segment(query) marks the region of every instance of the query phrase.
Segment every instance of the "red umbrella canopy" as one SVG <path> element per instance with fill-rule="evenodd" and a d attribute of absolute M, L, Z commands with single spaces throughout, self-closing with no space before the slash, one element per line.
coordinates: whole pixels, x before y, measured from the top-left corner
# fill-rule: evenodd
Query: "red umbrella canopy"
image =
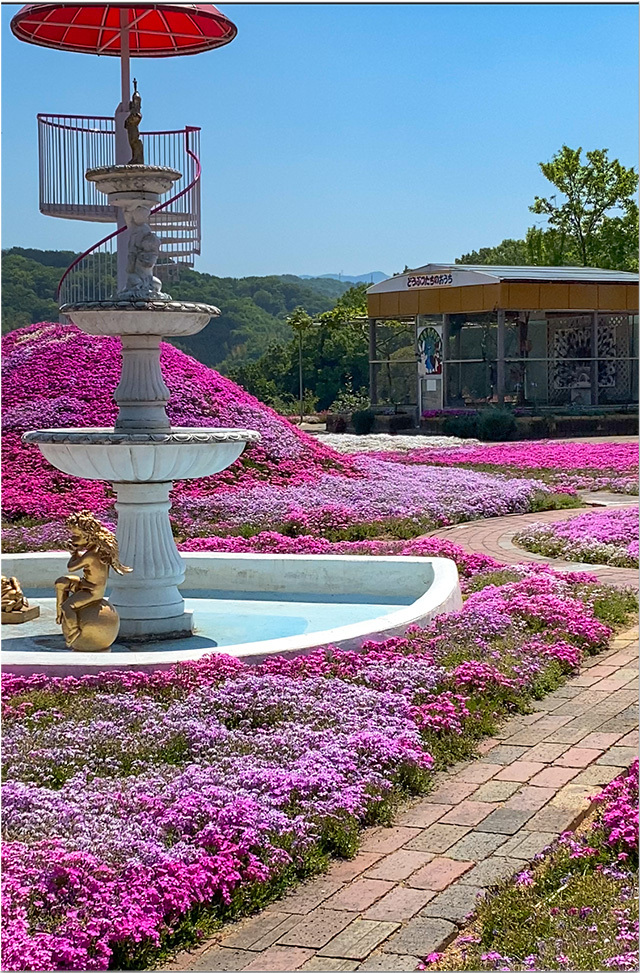
<path fill-rule="evenodd" d="M 11 29 L 17 38 L 37 45 L 76 52 L 120 56 L 121 10 L 128 13 L 130 56 L 135 57 L 159 57 L 198 53 L 220 47 L 233 40 L 237 32 L 236 26 L 212 4 L 174 3 L 152 3 L 141 5 L 122 3 L 33 3 L 24 5 L 11 21 Z"/>

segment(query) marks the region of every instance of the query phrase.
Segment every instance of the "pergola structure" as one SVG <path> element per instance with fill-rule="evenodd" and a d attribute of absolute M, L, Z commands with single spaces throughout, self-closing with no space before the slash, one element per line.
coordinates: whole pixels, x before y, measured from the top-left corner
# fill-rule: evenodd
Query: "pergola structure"
<path fill-rule="evenodd" d="M 413 330 L 415 358 L 397 356 L 391 364 L 408 366 L 415 376 L 409 386 L 416 390 L 417 410 L 461 407 L 491 402 L 553 407 L 572 405 L 612 407 L 638 402 L 638 274 L 584 267 L 534 267 L 428 264 L 373 285 L 368 291 L 370 390 L 372 404 L 378 403 L 380 368 L 391 360 L 379 356 L 379 329 L 402 325 Z"/>

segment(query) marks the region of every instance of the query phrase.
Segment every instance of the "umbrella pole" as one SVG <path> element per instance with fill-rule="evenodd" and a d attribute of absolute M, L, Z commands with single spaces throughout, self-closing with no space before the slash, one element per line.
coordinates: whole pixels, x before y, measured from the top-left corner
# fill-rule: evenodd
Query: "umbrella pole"
<path fill-rule="evenodd" d="M 124 126 L 124 121 L 129 112 L 130 92 L 130 55 L 129 32 L 129 9 L 123 6 L 120 11 L 121 91 L 121 101 L 115 113 L 115 160 L 117 165 L 124 165 L 128 163 L 131 154 L 126 130 Z M 124 232 L 117 236 L 117 270 L 118 292 L 126 288 L 128 233 Z M 118 214 L 118 229 L 126 224 L 120 208 Z"/>

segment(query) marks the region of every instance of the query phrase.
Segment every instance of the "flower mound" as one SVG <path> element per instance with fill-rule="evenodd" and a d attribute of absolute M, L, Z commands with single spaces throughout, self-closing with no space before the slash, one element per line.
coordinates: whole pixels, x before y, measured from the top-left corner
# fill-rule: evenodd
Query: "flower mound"
<path fill-rule="evenodd" d="M 471 595 L 462 610 L 402 637 L 365 645 L 360 653 L 328 650 L 290 660 L 278 658 L 253 668 L 221 654 L 153 673 L 115 672 L 77 679 L 5 676 L 3 682 L 4 970 L 148 968 L 161 945 L 201 916 L 218 919 L 261 904 L 299 876 L 317 871 L 329 854 L 353 855 L 361 825 L 386 819 L 399 794 L 424 790 L 436 754 L 472 752 L 474 739 L 493 729 L 496 716 L 519 708 L 577 666 L 583 654 L 603 648 L 611 632 L 593 614 L 595 587 L 580 576 L 557 577 L 549 572 L 522 572 L 506 585 L 489 585 Z"/>
<path fill-rule="evenodd" d="M 509 478 L 491 473 L 431 467 L 411 470 L 375 456 L 344 457 L 298 429 L 230 381 L 169 345 L 163 344 L 161 359 L 164 377 L 172 395 L 168 410 L 173 425 L 244 427 L 260 431 L 263 441 L 250 447 L 229 469 L 213 477 L 178 483 L 174 488 L 172 517 L 176 534 L 184 539 L 275 531 L 292 536 L 303 534 L 328 537 L 333 540 L 357 540 L 388 533 L 391 527 L 399 538 L 419 535 L 433 526 L 472 518 L 530 511 L 534 502 L 550 492 L 543 483 L 527 478 Z M 23 444 L 19 438 L 27 428 L 107 426 L 115 421 L 115 407 L 112 397 L 120 372 L 119 339 L 89 337 L 71 325 L 42 324 L 11 332 L 4 341 L 3 508 L 8 525 L 4 549 L 13 551 L 61 548 L 64 538 L 63 518 L 81 506 L 112 521 L 114 499 L 108 483 L 75 479 L 58 472 L 43 459 L 37 446 Z"/>
<path fill-rule="evenodd" d="M 527 550 L 549 557 L 588 563 L 607 564 L 620 567 L 638 567 L 639 511 L 638 507 L 584 513 L 564 522 L 533 524 L 514 536 L 514 540 Z"/>
<path fill-rule="evenodd" d="M 20 443 L 20 435 L 30 428 L 112 426 L 117 412 L 113 399 L 121 368 L 120 342 L 117 338 L 87 336 L 74 326 L 44 323 L 13 331 L 3 338 L 3 506 L 7 517 L 59 518 L 84 505 L 97 513 L 107 510 L 113 502 L 104 483 L 78 480 L 57 472 L 42 458 L 38 448 Z M 230 381 L 164 342 L 161 357 L 163 376 L 172 393 L 167 413 L 174 426 L 213 426 L 257 429 L 263 438 L 229 469 L 215 478 L 217 484 L 253 483 L 267 477 L 270 483 L 282 484 L 302 480 L 328 469 L 346 470 L 343 460 L 316 439 L 305 434 Z"/>

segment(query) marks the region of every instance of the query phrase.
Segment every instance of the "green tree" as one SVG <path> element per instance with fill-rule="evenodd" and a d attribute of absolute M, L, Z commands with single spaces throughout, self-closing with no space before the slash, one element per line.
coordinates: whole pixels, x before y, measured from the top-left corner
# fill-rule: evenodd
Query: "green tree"
<path fill-rule="evenodd" d="M 634 196 L 638 183 L 638 176 L 632 168 L 625 167 L 616 159 L 609 159 L 607 148 L 586 152 L 586 164 L 582 160 L 582 148 L 572 149 L 564 144 L 548 163 L 540 163 L 541 171 L 563 196 L 559 200 L 556 194 L 546 197 L 536 197 L 530 209 L 533 213 L 546 216 L 548 228 L 565 238 L 583 266 L 597 266 L 598 258 L 603 257 L 603 230 L 610 243 L 621 234 L 624 238 L 630 229 L 637 221 L 637 207 Z"/>
<path fill-rule="evenodd" d="M 546 197 L 536 197 L 529 210 L 546 218 L 546 225 L 529 227 L 524 240 L 506 239 L 496 246 L 480 248 L 456 259 L 456 264 L 564 266 L 579 265 L 631 271 L 638 270 L 638 207 L 635 197 L 639 177 L 633 168 L 624 167 L 617 159 L 609 159 L 607 148 L 586 152 L 586 162 L 582 162 L 582 148 L 572 149 L 565 145 L 549 162 L 540 163 L 541 171 L 560 193 Z"/>
<path fill-rule="evenodd" d="M 495 247 L 484 247 L 477 251 L 473 251 L 456 259 L 456 264 L 489 265 L 527 265 L 531 263 L 530 254 L 528 250 L 526 240 L 506 239 Z"/>

